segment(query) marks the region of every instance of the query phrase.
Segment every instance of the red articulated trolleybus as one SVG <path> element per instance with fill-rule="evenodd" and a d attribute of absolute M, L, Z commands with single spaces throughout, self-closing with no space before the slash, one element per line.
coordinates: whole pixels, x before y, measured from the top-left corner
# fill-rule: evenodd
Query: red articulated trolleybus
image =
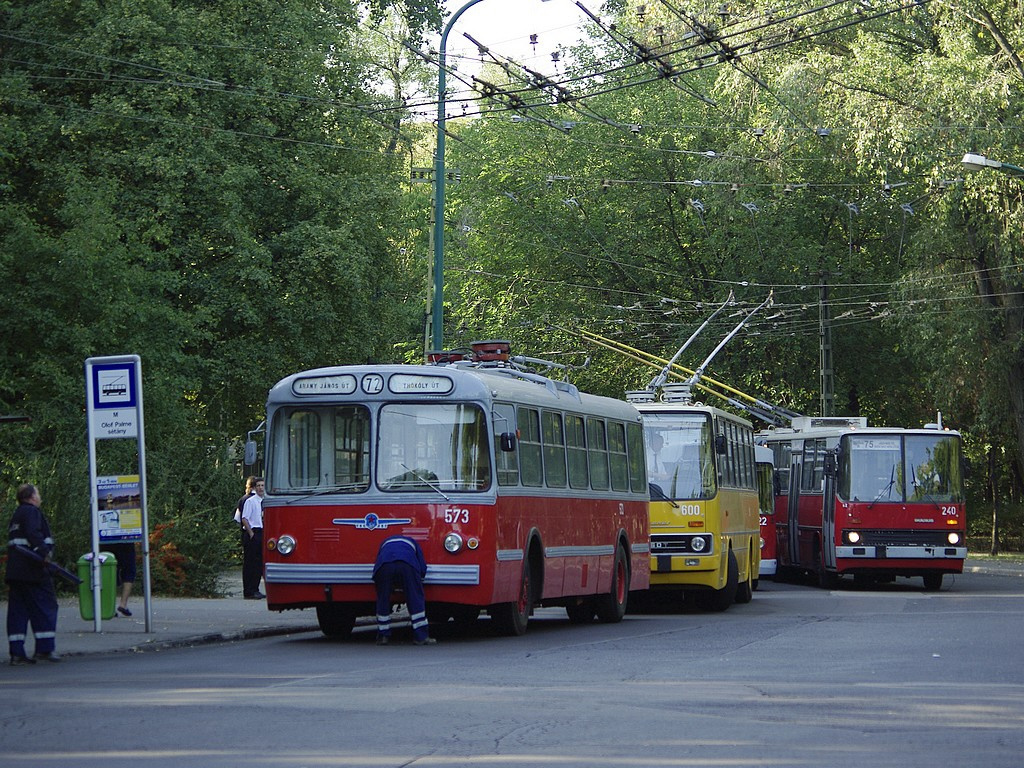
<path fill-rule="evenodd" d="M 358 616 L 375 615 L 372 568 L 381 541 L 398 533 L 419 541 L 429 565 L 424 585 L 430 622 L 472 622 L 485 610 L 499 634 L 522 635 L 534 606 L 564 606 L 572 622 L 618 622 L 625 614 L 629 591 L 649 587 L 648 490 L 641 418 L 636 409 L 622 401 L 580 393 L 574 385 L 529 371 L 525 366 L 543 361 L 510 357 L 507 342 L 478 342 L 468 360 L 451 353 L 436 353 L 434 365 L 366 365 L 323 368 L 290 375 L 272 388 L 268 400 L 266 449 L 265 582 L 269 610 L 315 608 L 321 629 L 327 636 L 348 636 Z"/>
<path fill-rule="evenodd" d="M 860 583 L 892 581 L 897 577 L 922 577 L 927 591 L 941 588 L 944 574 L 961 573 L 966 555 L 966 523 L 960 434 L 942 429 L 941 422 L 922 429 L 869 428 L 865 418 L 799 417 L 788 427 L 759 432 L 758 441 L 772 449 L 780 480 L 775 515 L 778 573 L 799 571 L 815 573 L 821 586 L 834 587 L 842 575 L 849 574 Z"/>
<path fill-rule="evenodd" d="M 771 449 L 762 445 L 755 445 L 756 480 L 758 491 L 760 527 L 760 553 L 759 576 L 774 579 L 777 568 L 777 558 L 776 523 L 775 518 L 776 476 L 774 468 L 774 457 Z"/>

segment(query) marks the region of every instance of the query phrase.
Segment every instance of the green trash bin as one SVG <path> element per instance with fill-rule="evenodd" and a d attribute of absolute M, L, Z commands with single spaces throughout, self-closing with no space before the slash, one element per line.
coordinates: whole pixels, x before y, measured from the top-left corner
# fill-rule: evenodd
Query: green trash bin
<path fill-rule="evenodd" d="M 100 552 L 100 617 L 105 620 L 113 618 L 115 614 L 117 594 L 117 561 L 115 555 L 109 552 Z M 94 554 L 90 552 L 81 556 L 77 562 L 78 577 L 83 580 L 79 587 L 79 593 L 80 613 L 83 620 L 94 620 L 94 605 L 92 589 L 91 564 Z"/>

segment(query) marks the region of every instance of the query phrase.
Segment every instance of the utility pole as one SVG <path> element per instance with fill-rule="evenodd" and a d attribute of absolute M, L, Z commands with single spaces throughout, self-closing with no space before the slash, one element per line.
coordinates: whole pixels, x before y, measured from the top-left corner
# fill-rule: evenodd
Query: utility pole
<path fill-rule="evenodd" d="M 834 384 L 832 354 L 832 334 L 829 297 L 828 274 L 822 271 L 819 292 L 819 322 L 820 344 L 820 388 L 821 394 L 820 409 L 822 418 L 834 415 Z"/>

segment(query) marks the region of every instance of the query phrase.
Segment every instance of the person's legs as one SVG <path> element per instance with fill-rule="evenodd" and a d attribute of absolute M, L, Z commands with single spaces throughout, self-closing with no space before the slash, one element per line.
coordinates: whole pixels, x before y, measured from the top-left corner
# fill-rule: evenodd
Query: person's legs
<path fill-rule="evenodd" d="M 425 600 L 422 582 L 412 566 L 402 562 L 403 581 L 407 607 L 409 611 L 414 640 L 418 644 L 425 644 L 429 639 L 428 621 L 425 611 Z"/>
<path fill-rule="evenodd" d="M 37 584 L 27 585 L 30 590 L 30 598 L 27 604 L 28 614 L 35 640 L 35 647 L 34 656 L 48 656 L 54 653 L 58 606 L 55 590 L 52 581 L 44 581 Z"/>
<path fill-rule="evenodd" d="M 243 531 L 244 544 L 243 559 L 243 595 L 247 598 L 251 598 L 258 593 L 262 567 L 261 556 L 262 541 L 258 531 L 254 530 L 251 537 Z"/>
<path fill-rule="evenodd" d="M 391 597 L 395 572 L 395 563 L 384 563 L 378 570 L 374 578 L 376 594 L 377 644 L 386 644 L 390 638 Z"/>
<path fill-rule="evenodd" d="M 29 614 L 25 604 L 26 598 L 24 584 L 12 582 L 8 584 L 8 607 L 6 625 L 9 643 L 9 652 L 13 664 L 16 659 L 26 659 L 25 642 L 29 619 Z"/>
<path fill-rule="evenodd" d="M 118 612 L 125 616 L 132 616 L 131 612 L 128 608 L 128 603 L 136 577 L 136 558 L 135 545 L 131 543 L 119 544 L 116 554 L 118 561 L 118 579 L 120 586 L 120 595 Z"/>
<path fill-rule="evenodd" d="M 254 530 L 254 543 L 256 560 L 255 569 L 255 591 L 259 594 L 261 584 L 264 580 L 264 559 L 263 530 L 261 527 Z"/>
<path fill-rule="evenodd" d="M 128 608 L 128 602 L 133 589 L 134 581 L 124 581 L 121 586 L 121 590 L 120 603 L 118 609 L 119 612 L 126 616 L 132 616 L 131 612 Z"/>

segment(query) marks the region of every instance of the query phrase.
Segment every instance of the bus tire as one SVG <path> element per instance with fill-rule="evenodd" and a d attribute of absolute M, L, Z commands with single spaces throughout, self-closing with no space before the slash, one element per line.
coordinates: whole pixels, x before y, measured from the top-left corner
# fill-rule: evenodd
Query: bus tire
<path fill-rule="evenodd" d="M 697 606 L 702 610 L 716 612 L 723 612 L 735 602 L 738 585 L 738 565 L 734 553 L 731 549 L 728 554 L 727 575 L 726 583 L 721 589 L 698 593 L 695 597 Z"/>
<path fill-rule="evenodd" d="M 524 560 L 518 599 L 513 602 L 497 604 L 489 610 L 493 624 L 498 634 L 505 636 L 522 636 L 526 631 L 533 604 L 533 581 L 530 562 L 528 558 Z"/>
<path fill-rule="evenodd" d="M 943 573 L 929 573 L 923 575 L 924 587 L 926 591 L 937 591 L 941 589 L 943 580 Z"/>
<path fill-rule="evenodd" d="M 753 588 L 754 590 L 752 564 L 753 566 L 753 559 L 748 553 L 747 572 L 746 578 L 743 581 L 738 583 L 735 600 L 736 604 L 745 604 L 750 603 L 753 597 Z"/>
<path fill-rule="evenodd" d="M 628 605 L 630 579 L 629 562 L 624 548 L 620 543 L 616 548 L 616 552 L 613 566 L 612 583 L 609 593 L 598 598 L 596 605 L 596 613 L 599 621 L 603 623 L 619 623 L 625 615 Z"/>
<path fill-rule="evenodd" d="M 819 587 L 833 591 L 839 587 L 841 577 L 838 573 L 827 570 L 823 564 L 818 574 Z"/>
<path fill-rule="evenodd" d="M 321 632 L 327 637 L 340 639 L 349 637 L 355 624 L 356 618 L 355 611 L 346 606 L 337 604 L 322 604 L 316 606 L 316 615 Z"/>

